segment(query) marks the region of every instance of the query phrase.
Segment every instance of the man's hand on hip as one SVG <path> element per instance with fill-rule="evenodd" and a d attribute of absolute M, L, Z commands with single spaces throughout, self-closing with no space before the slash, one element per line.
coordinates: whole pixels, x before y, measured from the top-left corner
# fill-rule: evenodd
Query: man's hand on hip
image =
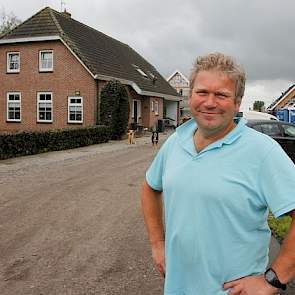
<path fill-rule="evenodd" d="M 279 289 L 276 288 L 270 285 L 265 279 L 263 275 L 259 276 L 250 276 L 235 280 L 224 284 L 224 289 L 228 291 L 230 295 L 275 295 L 279 294 Z"/>
<path fill-rule="evenodd" d="M 153 259 L 155 263 L 158 270 L 163 277 L 165 277 L 166 268 L 165 263 L 165 241 L 154 241 L 156 242 L 152 242 L 152 253 Z"/>

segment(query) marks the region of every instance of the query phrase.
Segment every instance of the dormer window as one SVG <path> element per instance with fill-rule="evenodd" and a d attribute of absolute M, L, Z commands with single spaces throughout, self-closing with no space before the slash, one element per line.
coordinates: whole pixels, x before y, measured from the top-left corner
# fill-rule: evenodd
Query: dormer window
<path fill-rule="evenodd" d="M 133 65 L 138 73 L 139 73 L 145 78 L 149 78 L 147 74 L 141 69 L 136 65 Z"/>
<path fill-rule="evenodd" d="M 7 72 L 10 73 L 16 73 L 20 72 L 20 53 L 18 52 L 8 52 L 7 55 Z"/>
<path fill-rule="evenodd" d="M 144 71 L 139 68 L 136 69 L 143 77 L 148 78 L 148 76 Z"/>
<path fill-rule="evenodd" d="M 53 71 L 53 50 L 43 50 L 39 52 L 39 70 L 40 72 L 44 72 Z"/>

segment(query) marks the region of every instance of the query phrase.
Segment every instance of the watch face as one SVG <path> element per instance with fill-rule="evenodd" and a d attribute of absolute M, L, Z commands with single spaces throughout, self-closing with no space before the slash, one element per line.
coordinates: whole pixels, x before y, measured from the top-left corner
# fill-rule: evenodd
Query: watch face
<path fill-rule="evenodd" d="M 276 279 L 276 274 L 270 269 L 265 273 L 265 277 L 268 282 L 271 282 Z"/>

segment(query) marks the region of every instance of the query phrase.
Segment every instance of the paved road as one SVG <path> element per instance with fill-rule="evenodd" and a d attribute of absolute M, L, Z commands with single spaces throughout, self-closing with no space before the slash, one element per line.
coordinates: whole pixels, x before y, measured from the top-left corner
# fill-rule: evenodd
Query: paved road
<path fill-rule="evenodd" d="M 97 294 L 106 295 L 127 294 L 162 295 L 162 281 L 153 267 L 150 257 L 150 251 L 142 220 L 140 206 L 140 189 L 145 170 L 156 152 L 150 145 L 150 138 L 137 139 L 137 144 L 129 146 L 124 142 L 116 142 L 66 151 L 56 152 L 1 161 L 0 168 L 0 295 L 7 295 L 80 295 Z"/>

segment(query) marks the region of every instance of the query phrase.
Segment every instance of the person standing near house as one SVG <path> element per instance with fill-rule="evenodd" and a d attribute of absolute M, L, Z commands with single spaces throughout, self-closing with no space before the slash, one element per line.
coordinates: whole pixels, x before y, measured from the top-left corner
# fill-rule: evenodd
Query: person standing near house
<path fill-rule="evenodd" d="M 159 138 L 159 134 L 158 129 L 157 131 L 156 129 L 152 131 L 152 138 L 151 136 L 152 144 L 153 146 L 157 146 L 158 144 Z"/>
<path fill-rule="evenodd" d="M 180 126 L 161 148 L 147 172 L 143 186 L 142 203 L 144 217 L 152 249 L 153 258 L 159 271 L 165 278 L 164 295 L 265 295 L 278 294 L 295 275 L 295 166 L 278 144 L 268 136 L 247 127 L 243 118 L 237 125 L 232 121 L 239 109 L 244 92 L 246 78 L 244 70 L 233 58 L 220 53 L 213 53 L 198 58 L 191 76 L 189 103 L 193 119 Z M 268 250 L 271 233 L 267 223 L 268 207 L 276 217 L 288 214 L 294 218 L 289 233 L 278 255 L 270 269 L 266 270 L 268 262 Z M 164 204 L 164 211 L 162 207 L 162 199 Z"/>

